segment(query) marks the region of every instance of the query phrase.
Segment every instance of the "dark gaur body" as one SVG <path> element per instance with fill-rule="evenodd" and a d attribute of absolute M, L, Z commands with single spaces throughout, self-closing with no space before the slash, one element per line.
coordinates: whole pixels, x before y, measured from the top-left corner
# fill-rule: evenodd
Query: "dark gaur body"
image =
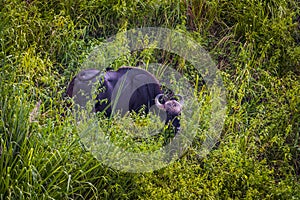
<path fill-rule="evenodd" d="M 87 99 L 91 99 L 91 93 L 93 85 L 96 83 L 100 84 L 96 91 L 96 101 L 94 109 L 95 112 L 105 112 L 106 116 L 110 117 L 115 111 L 119 111 L 123 114 L 129 111 L 139 112 L 143 107 L 146 114 L 148 113 L 150 108 L 155 105 L 160 109 L 166 111 L 166 124 L 172 123 L 176 133 L 180 130 L 180 124 L 179 117 L 182 110 L 182 97 L 179 95 L 174 95 L 172 91 L 168 90 L 168 95 L 165 95 L 158 80 L 150 73 L 140 68 L 130 67 L 121 67 L 116 71 L 108 70 L 102 75 L 99 70 L 91 69 L 83 70 L 76 76 L 72 80 L 67 89 L 67 96 L 77 98 L 76 102 L 83 107 Z M 78 91 L 84 91 L 83 94 Z"/>

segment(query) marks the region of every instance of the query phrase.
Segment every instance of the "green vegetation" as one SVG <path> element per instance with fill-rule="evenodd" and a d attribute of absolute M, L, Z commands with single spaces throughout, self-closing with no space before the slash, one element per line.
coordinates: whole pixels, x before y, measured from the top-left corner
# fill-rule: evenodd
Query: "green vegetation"
<path fill-rule="evenodd" d="M 292 0 L 234 0 L 230 1 L 218 0 L 149 0 L 145 1 L 105 0 L 101 1 L 91 0 L 54 1 L 26 0 L 0 0 L 0 118 L 0 199 L 201 199 L 300 199 L 300 193 L 300 38 L 300 3 Z M 99 44 L 106 38 L 122 31 L 145 26 L 172 28 L 187 34 L 204 47 L 216 61 L 221 72 L 227 92 L 227 116 L 220 141 L 207 157 L 199 159 L 196 152 L 197 143 L 179 160 L 167 167 L 150 173 L 135 174 L 122 172 L 103 165 L 80 145 L 74 118 L 70 115 L 62 116 L 64 100 L 63 95 L 67 85 L 93 47 Z M 134 65 L 141 59 L 144 63 L 155 61 L 161 52 L 146 50 L 141 53 L 139 58 L 120 59 L 115 65 L 129 64 Z M 176 62 L 167 59 L 173 55 L 165 55 L 163 62 Z M 189 70 L 189 66 L 179 59 L 179 63 Z"/>

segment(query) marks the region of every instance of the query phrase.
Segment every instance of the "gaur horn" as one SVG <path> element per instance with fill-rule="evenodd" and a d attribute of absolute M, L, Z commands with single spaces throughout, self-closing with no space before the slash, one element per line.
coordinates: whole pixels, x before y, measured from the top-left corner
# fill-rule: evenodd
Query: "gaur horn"
<path fill-rule="evenodd" d="M 163 110 L 165 110 L 165 107 L 163 103 L 162 105 L 159 101 L 159 98 L 164 95 L 162 94 L 158 94 L 155 98 L 155 103 L 157 107 Z"/>
<path fill-rule="evenodd" d="M 179 100 L 178 101 L 182 106 L 184 104 L 184 100 L 183 96 L 182 96 L 178 94 L 174 96 L 178 97 Z"/>

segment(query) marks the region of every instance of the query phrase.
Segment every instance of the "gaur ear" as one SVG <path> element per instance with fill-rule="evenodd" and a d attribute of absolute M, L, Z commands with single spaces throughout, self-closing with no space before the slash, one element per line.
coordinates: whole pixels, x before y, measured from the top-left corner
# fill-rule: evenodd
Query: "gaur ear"
<path fill-rule="evenodd" d="M 164 95 L 162 94 L 158 94 L 155 98 L 155 103 L 157 107 L 163 110 L 165 110 L 165 107 L 163 103 L 162 105 L 159 101 L 159 98 Z"/>

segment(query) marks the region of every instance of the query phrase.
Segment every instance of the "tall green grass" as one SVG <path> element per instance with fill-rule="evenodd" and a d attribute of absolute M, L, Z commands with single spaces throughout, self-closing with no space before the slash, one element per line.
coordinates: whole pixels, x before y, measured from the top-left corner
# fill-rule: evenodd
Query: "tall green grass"
<path fill-rule="evenodd" d="M 300 173 L 300 143 L 299 138 L 300 126 L 300 71 L 299 18 L 300 4 L 295 1 L 273 0 L 269 1 L 249 0 L 236 1 L 198 0 L 185 1 L 171 0 L 158 1 L 154 0 L 144 1 L 51 1 L 47 3 L 37 0 L 2 0 L 0 4 L 0 120 L 0 199 L 176 199 L 300 199 L 299 177 Z M 227 92 L 228 109 L 227 116 L 220 141 L 206 158 L 199 158 L 197 153 L 205 123 L 199 125 L 199 135 L 185 156 L 167 167 L 154 172 L 138 174 L 125 173 L 103 165 L 83 148 L 79 138 L 75 119 L 70 115 L 61 116 L 65 111 L 63 98 L 66 86 L 94 46 L 100 44 L 104 39 L 121 31 L 143 26 L 156 26 L 173 28 L 187 34 L 208 50 L 220 69 Z M 189 65 L 176 56 L 150 49 L 122 58 L 114 63 L 116 68 L 124 64 L 135 65 L 141 61 L 149 63 L 158 61 L 178 67 L 188 75 L 196 87 L 198 80 Z M 199 99 L 204 91 L 198 91 Z"/>

